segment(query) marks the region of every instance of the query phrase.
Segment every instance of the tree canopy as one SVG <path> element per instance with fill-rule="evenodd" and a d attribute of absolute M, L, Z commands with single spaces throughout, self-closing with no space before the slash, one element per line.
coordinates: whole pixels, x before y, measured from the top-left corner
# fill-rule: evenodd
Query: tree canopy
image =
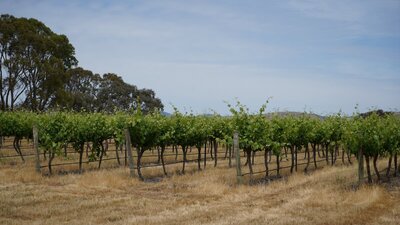
<path fill-rule="evenodd" d="M 35 19 L 19 18 L 9 15 L 0 15 L 0 111 L 12 111 L 18 108 L 22 108 L 34 111 L 44 111 L 55 108 L 70 109 L 77 111 L 99 111 L 130 110 L 139 107 L 145 112 L 157 109 L 164 109 L 160 99 L 156 98 L 153 89 L 139 89 L 135 86 L 124 82 L 122 77 L 112 73 L 108 73 L 101 76 L 83 68 L 78 67 L 78 61 L 75 56 L 75 50 L 73 46 L 65 35 L 55 33 L 43 23 Z"/>

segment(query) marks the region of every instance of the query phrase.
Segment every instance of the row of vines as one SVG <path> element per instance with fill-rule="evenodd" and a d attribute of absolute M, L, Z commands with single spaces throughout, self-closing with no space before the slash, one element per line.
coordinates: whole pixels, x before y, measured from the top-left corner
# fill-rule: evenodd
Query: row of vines
<path fill-rule="evenodd" d="M 284 155 L 290 154 L 291 163 L 290 172 L 297 171 L 297 157 L 301 151 L 307 160 L 306 172 L 312 164 L 317 167 L 316 155 L 322 151 L 327 163 L 333 165 L 338 158 L 340 151 L 342 162 L 346 160 L 351 164 L 351 156 L 355 154 L 359 159 L 360 154 L 365 158 L 368 180 L 372 182 L 370 162 L 371 160 L 378 179 L 382 179 L 376 164 L 379 158 L 388 158 L 386 175 L 389 176 L 392 168 L 395 176 L 398 172 L 397 156 L 400 152 L 400 118 L 390 114 L 380 115 L 373 113 L 367 116 L 354 115 L 350 118 L 339 114 L 323 118 L 311 117 L 306 114 L 297 117 L 289 116 L 279 116 L 265 117 L 266 104 L 256 113 L 252 113 L 243 105 L 239 103 L 233 106 L 228 105 L 233 116 L 225 117 L 217 115 L 211 116 L 198 116 L 190 114 L 183 114 L 177 111 L 172 116 L 167 117 L 157 113 L 143 115 L 140 110 L 130 114 L 124 113 L 108 114 L 92 113 L 54 112 L 39 114 L 28 112 L 0 112 L 0 137 L 15 136 L 13 144 L 16 151 L 22 157 L 19 141 L 24 138 L 31 139 L 33 126 L 38 128 L 40 150 L 49 156 L 49 167 L 50 173 L 52 160 L 57 156 L 61 156 L 66 145 L 70 145 L 79 155 L 79 169 L 81 170 L 82 157 L 86 143 L 92 143 L 90 160 L 101 160 L 106 150 L 103 143 L 113 138 L 117 146 L 125 142 L 124 129 L 129 131 L 132 146 L 137 150 L 137 173 L 142 180 L 141 159 L 145 152 L 155 148 L 160 149 L 163 171 L 166 175 L 164 160 L 164 152 L 167 146 L 179 146 L 183 155 L 182 168 L 181 172 L 185 173 L 186 155 L 189 148 L 197 148 L 198 158 L 198 169 L 201 169 L 202 148 L 208 145 L 214 146 L 214 166 L 217 166 L 217 158 L 218 146 L 225 145 L 231 157 L 234 131 L 238 131 L 240 138 L 239 147 L 247 157 L 247 165 L 251 175 L 253 171 L 251 157 L 256 152 L 264 152 L 266 177 L 268 174 L 268 164 L 275 156 L 277 167 L 277 172 L 279 176 L 279 163 Z"/>

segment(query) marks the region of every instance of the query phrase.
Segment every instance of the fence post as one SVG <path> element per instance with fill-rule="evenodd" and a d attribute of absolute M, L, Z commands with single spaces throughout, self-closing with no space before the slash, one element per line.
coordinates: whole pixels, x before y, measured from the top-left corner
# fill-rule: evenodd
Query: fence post
<path fill-rule="evenodd" d="M 362 148 L 360 148 L 358 152 L 358 178 L 359 184 L 362 184 L 364 177 L 364 160 Z"/>
<path fill-rule="evenodd" d="M 135 177 L 134 166 L 133 155 L 132 157 L 131 143 L 130 134 L 128 129 L 125 129 L 125 144 L 126 150 L 128 154 L 128 160 L 130 171 L 130 177 Z"/>
<path fill-rule="evenodd" d="M 241 167 L 240 158 L 239 143 L 239 139 L 238 132 L 236 131 L 234 132 L 233 141 L 233 146 L 236 157 L 236 162 L 237 178 L 237 182 L 239 185 L 243 183 L 242 176 Z"/>
<path fill-rule="evenodd" d="M 40 157 L 39 155 L 38 138 L 38 130 L 35 124 L 33 127 L 33 142 L 34 148 L 36 155 L 36 162 L 35 164 L 36 172 L 41 173 Z"/>

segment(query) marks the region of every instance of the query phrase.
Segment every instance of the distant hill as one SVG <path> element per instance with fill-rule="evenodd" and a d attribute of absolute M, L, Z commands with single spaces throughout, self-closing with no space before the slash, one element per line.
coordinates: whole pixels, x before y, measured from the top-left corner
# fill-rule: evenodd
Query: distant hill
<path fill-rule="evenodd" d="M 307 115 L 313 118 L 325 119 L 328 116 L 323 116 L 313 113 L 296 112 L 292 111 L 287 111 L 283 112 L 277 112 L 267 113 L 265 117 L 270 118 L 276 115 L 283 117 L 288 116 L 301 117 L 299 116 Z M 395 112 L 379 110 L 376 110 L 367 112 L 359 114 L 364 117 L 371 115 L 372 113 L 376 113 L 381 116 L 387 114 L 392 114 L 396 116 L 400 117 L 400 112 Z M 351 116 L 350 116 L 348 117 L 353 117 Z"/>
<path fill-rule="evenodd" d="M 173 115 L 173 113 L 171 113 L 163 111 L 162 113 L 161 111 L 161 115 L 163 115 L 167 117 L 169 117 Z M 208 113 L 204 114 L 199 114 L 199 116 L 211 117 L 215 115 L 214 114 Z"/>
<path fill-rule="evenodd" d="M 172 114 L 168 112 L 162 111 L 161 114 L 168 117 L 172 115 Z"/>
<path fill-rule="evenodd" d="M 365 118 L 366 117 L 367 117 L 374 113 L 380 116 L 389 115 L 394 114 L 392 115 L 399 116 L 400 116 L 400 112 L 397 112 L 385 111 L 381 109 L 377 109 L 379 110 L 368 111 L 370 112 L 361 113 L 360 115 Z"/>
<path fill-rule="evenodd" d="M 271 118 L 276 115 L 280 117 L 291 116 L 298 117 L 306 115 L 311 117 L 314 118 L 325 119 L 326 117 L 327 116 L 323 116 L 313 113 L 298 112 L 292 111 L 284 111 L 282 112 L 270 112 L 265 114 L 266 118 Z M 172 114 L 172 113 L 167 112 L 163 111 L 161 114 L 168 117 L 173 115 Z M 400 112 L 382 112 L 385 113 L 390 113 L 400 117 Z M 212 117 L 215 114 L 202 114 L 202 116 Z M 369 112 L 361 113 L 361 115 L 371 114 L 373 112 L 371 111 Z M 377 110 L 378 115 L 379 114 L 382 114 L 381 110 Z"/>
<path fill-rule="evenodd" d="M 291 111 L 286 111 L 282 112 L 273 112 L 265 114 L 266 117 L 268 118 L 272 118 L 274 116 L 278 116 L 282 117 L 291 116 L 296 117 L 305 116 L 303 115 L 309 116 L 313 118 L 323 119 L 326 117 L 313 113 L 297 112 Z"/>

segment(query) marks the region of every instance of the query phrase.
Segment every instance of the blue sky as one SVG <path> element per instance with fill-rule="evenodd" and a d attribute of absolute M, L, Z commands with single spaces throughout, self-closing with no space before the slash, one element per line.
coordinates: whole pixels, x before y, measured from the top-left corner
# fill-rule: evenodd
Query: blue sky
<path fill-rule="evenodd" d="M 166 111 L 172 111 L 170 103 L 182 110 L 204 113 L 214 110 L 223 114 L 229 113 L 225 101 L 233 103 L 236 97 L 254 112 L 271 96 L 268 110 L 311 111 L 321 114 L 328 114 L 342 111 L 350 115 L 358 103 L 361 112 L 373 108 L 382 108 L 388 110 L 400 110 L 400 0 L 362 0 L 358 1 L 332 0 L 261 1 L 215 0 L 193 1 L 189 0 L 175 1 L 158 0 L 134 1 L 40 1 L 1 0 L 0 13 L 7 13 L 19 17 L 31 17 L 41 20 L 55 32 L 67 35 L 74 46 L 80 66 L 100 74 L 112 72 L 121 76 L 128 82 L 139 86 L 153 89 L 166 106 Z"/>

